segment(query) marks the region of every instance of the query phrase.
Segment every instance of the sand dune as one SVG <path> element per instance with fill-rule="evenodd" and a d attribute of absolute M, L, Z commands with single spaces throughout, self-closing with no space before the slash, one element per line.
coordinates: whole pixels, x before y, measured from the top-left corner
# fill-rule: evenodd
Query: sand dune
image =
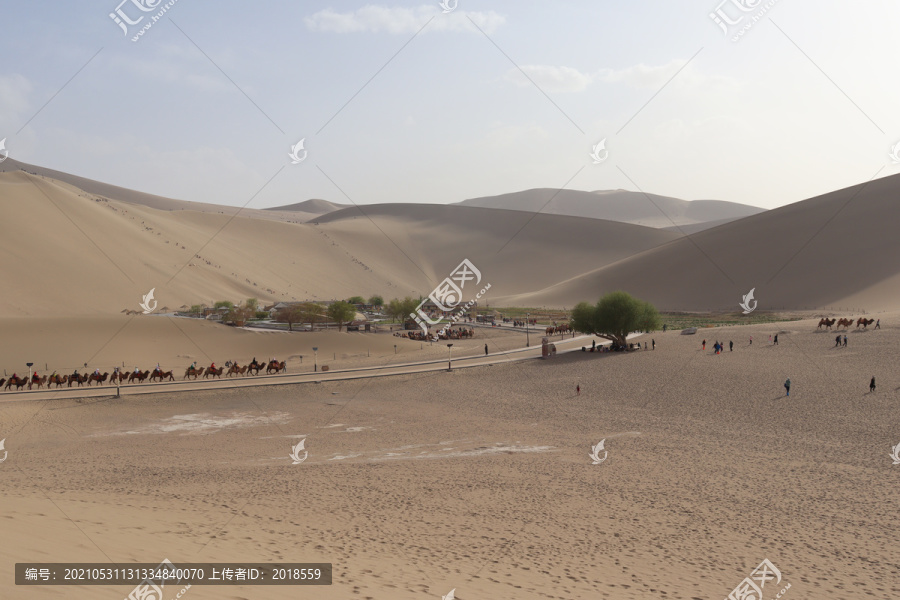
<path fill-rule="evenodd" d="M 895 231 L 900 218 L 900 207 L 895 200 L 900 190 L 900 176 L 895 175 L 813 198 L 706 230 L 533 293 L 496 299 L 500 303 L 527 305 L 555 304 L 577 298 L 592 299 L 609 290 L 624 289 L 670 310 L 738 310 L 737 303 L 753 287 L 760 309 L 846 308 L 872 310 L 890 310 L 900 306 L 900 238 Z"/>
<path fill-rule="evenodd" d="M 687 201 L 665 196 L 620 190 L 611 190 L 587 192 L 575 190 L 532 189 L 523 191 L 495 196 L 470 199 L 457 203 L 461 205 L 583 217 L 616 221 L 659 228 L 671 228 L 676 231 L 678 226 L 691 226 L 691 231 L 698 231 L 721 223 L 764 212 L 764 209 L 726 201 L 710 200 Z"/>
<path fill-rule="evenodd" d="M 289 211 L 315 215 L 317 216 L 352 206 L 347 204 L 340 204 L 320 199 L 312 199 L 302 202 L 288 205 L 269 208 L 263 210 L 274 211 Z"/>
<path fill-rule="evenodd" d="M 387 205 L 366 208 L 367 218 L 356 207 L 332 213 L 311 224 L 286 223 L 189 210 L 170 211 L 82 194 L 66 184 L 17 171 L 0 175 L 0 193 L 4 198 L 6 223 L 20 223 L 0 239 L 7 283 L 0 292 L 0 314 L 10 316 L 117 314 L 124 309 L 137 309 L 142 295 L 154 287 L 159 306 L 176 307 L 225 299 L 237 301 L 256 296 L 260 301 L 322 299 L 378 294 L 389 298 L 427 294 L 466 256 L 476 263 L 492 286 L 491 293 L 515 294 L 538 289 L 677 238 L 677 234 L 625 224 L 550 215 L 539 215 L 456 206 L 414 205 Z"/>

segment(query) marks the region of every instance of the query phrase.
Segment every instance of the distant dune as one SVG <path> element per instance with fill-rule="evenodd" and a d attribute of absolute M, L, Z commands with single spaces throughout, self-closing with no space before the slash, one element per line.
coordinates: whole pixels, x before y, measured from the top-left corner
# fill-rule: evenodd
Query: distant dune
<path fill-rule="evenodd" d="M 315 215 L 320 215 L 350 207 L 351 205 L 334 203 L 326 200 L 318 199 L 311 199 L 303 202 L 282 206 L 263 209 L 270 211 L 283 211 L 300 212 Z"/>
<path fill-rule="evenodd" d="M 900 217 L 900 174 L 833 192 L 709 229 L 533 293 L 496 299 L 500 303 L 527 305 L 554 305 L 577 298 L 594 299 L 604 292 L 621 288 L 653 302 L 659 307 L 674 310 L 737 310 L 743 294 L 754 288 L 759 310 L 844 307 L 886 310 L 900 306 L 900 239 L 896 232 Z"/>
<path fill-rule="evenodd" d="M 676 231 L 678 226 L 691 226 L 683 233 L 689 233 L 740 218 L 764 212 L 764 209 L 736 203 L 716 200 L 703 200 L 687 201 L 665 196 L 620 190 L 596 191 L 560 190 L 541 188 L 495 196 L 470 199 L 457 203 L 461 205 L 573 216 L 623 222 L 657 228 L 670 228 Z"/>

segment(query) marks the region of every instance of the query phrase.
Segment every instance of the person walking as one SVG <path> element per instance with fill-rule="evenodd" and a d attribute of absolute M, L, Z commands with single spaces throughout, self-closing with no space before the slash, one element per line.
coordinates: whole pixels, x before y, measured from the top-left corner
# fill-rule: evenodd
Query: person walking
<path fill-rule="evenodd" d="M 702 342 L 702 349 L 705 350 L 706 342 L 705 338 Z"/>
<path fill-rule="evenodd" d="M 577 384 L 576 387 L 576 395 L 580 395 L 580 384 Z"/>
<path fill-rule="evenodd" d="M 774 345 L 778 345 L 778 335 L 777 333 L 774 337 Z"/>
<path fill-rule="evenodd" d="M 770 333 L 769 337 L 769 341 L 771 344 L 772 340 L 772 336 Z"/>
<path fill-rule="evenodd" d="M 870 384 L 870 393 L 874 393 L 876 388 L 875 378 L 874 375 L 871 379 Z"/>
<path fill-rule="evenodd" d="M 729 347 L 730 351 L 733 351 L 733 341 L 730 341 L 729 343 Z"/>
<path fill-rule="evenodd" d="M 654 351 L 655 349 L 655 339 L 653 339 L 651 340 L 652 348 Z"/>
<path fill-rule="evenodd" d="M 486 357 L 488 354 L 488 344 L 485 344 L 484 348 L 485 354 Z"/>
<path fill-rule="evenodd" d="M 789 378 L 785 381 L 784 385 L 786 392 L 786 396 L 789 397 L 790 393 L 791 382 Z"/>
<path fill-rule="evenodd" d="M 848 339 L 846 333 L 843 337 L 843 347 L 847 347 L 848 341 Z"/>
<path fill-rule="evenodd" d="M 878 319 L 877 318 L 875 328 L 873 329 L 880 329 L 880 319 Z"/>
<path fill-rule="evenodd" d="M 749 338 L 749 344 L 752 345 L 753 339 L 752 334 Z"/>
<path fill-rule="evenodd" d="M 839 347 L 841 344 L 841 336 L 842 335 L 838 334 L 835 339 L 836 343 L 835 342 L 835 347 Z"/>

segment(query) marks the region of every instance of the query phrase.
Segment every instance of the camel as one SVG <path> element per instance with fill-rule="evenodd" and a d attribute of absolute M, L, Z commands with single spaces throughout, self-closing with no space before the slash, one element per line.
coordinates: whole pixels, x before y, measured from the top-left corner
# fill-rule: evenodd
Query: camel
<path fill-rule="evenodd" d="M 241 367 L 235 363 L 230 366 L 230 367 L 226 377 L 229 377 L 234 374 L 239 375 L 245 375 L 249 367 L 245 366 Z"/>
<path fill-rule="evenodd" d="M 214 369 L 208 366 L 205 370 L 203 375 L 204 379 L 211 375 L 215 377 L 221 377 L 225 367 L 219 367 L 218 369 Z"/>
<path fill-rule="evenodd" d="M 23 387 L 28 384 L 28 377 L 23 378 L 23 377 L 14 376 L 9 379 L 6 384 L 5 389 L 10 389 L 11 386 L 15 385 L 17 390 Z"/>
<path fill-rule="evenodd" d="M 817 329 L 822 329 L 820 328 L 824 325 L 827 331 L 829 329 L 836 323 L 836 319 L 832 318 L 833 319 L 822 318 L 819 323 Z"/>
<path fill-rule="evenodd" d="M 104 372 L 102 375 L 94 374 L 89 375 L 87 383 L 89 387 L 93 381 L 98 381 L 98 386 L 103 384 L 107 379 L 109 375 L 109 372 Z"/>
<path fill-rule="evenodd" d="M 869 324 L 871 324 L 875 323 L 875 319 L 873 319 L 859 318 L 857 321 L 856 326 L 857 324 L 857 330 L 861 325 L 865 330 Z"/>
<path fill-rule="evenodd" d="M 48 380 L 48 390 L 51 385 L 55 384 L 59 387 L 68 382 L 69 376 L 67 375 L 52 375 Z"/>
<path fill-rule="evenodd" d="M 262 364 L 254 359 L 247 367 L 248 373 L 252 373 L 253 375 L 257 375 L 262 368 Z"/>
<path fill-rule="evenodd" d="M 129 373 L 127 381 L 130 383 L 136 380 L 138 383 L 142 383 L 146 379 L 149 377 L 150 371 L 148 370 L 143 372 L 137 371 L 139 372 L 133 372 Z"/>
<path fill-rule="evenodd" d="M 853 324 L 853 319 L 841 318 L 837 321 L 837 329 L 844 327 L 845 329 L 849 328 L 849 326 Z"/>
<path fill-rule="evenodd" d="M 193 376 L 193 379 L 197 379 L 201 373 L 202 373 L 203 369 L 197 369 L 190 365 L 186 370 L 183 379 L 187 379 L 188 377 Z"/>
<path fill-rule="evenodd" d="M 31 390 L 33 385 L 37 385 L 40 390 L 47 381 L 47 376 L 39 377 L 35 374 L 35 375 L 28 384 L 28 389 Z"/>
<path fill-rule="evenodd" d="M 160 382 L 165 381 L 167 377 L 170 381 L 174 381 L 173 371 L 154 370 L 150 377 L 150 381 L 153 381 L 158 378 Z"/>
<path fill-rule="evenodd" d="M 1 388 L 6 381 L 6 379 L 5 378 L 0 378 L 0 386 Z"/>
<path fill-rule="evenodd" d="M 285 361 L 280 362 L 276 360 L 273 360 L 268 363 L 266 370 L 267 375 L 272 371 L 276 373 L 283 371 L 287 372 L 286 371 L 286 365 Z"/>
<path fill-rule="evenodd" d="M 128 373 L 120 372 L 114 372 L 110 377 L 110 383 L 120 383 L 125 381 L 128 377 Z"/>
<path fill-rule="evenodd" d="M 72 387 L 72 382 L 77 382 L 79 387 L 81 387 L 83 383 L 87 381 L 88 377 L 87 375 L 81 375 L 76 372 L 69 376 L 68 381 L 68 387 Z"/>

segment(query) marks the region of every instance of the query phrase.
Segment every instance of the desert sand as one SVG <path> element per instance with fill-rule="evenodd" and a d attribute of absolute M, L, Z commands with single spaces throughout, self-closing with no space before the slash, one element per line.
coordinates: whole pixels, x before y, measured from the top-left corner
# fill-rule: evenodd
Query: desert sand
<path fill-rule="evenodd" d="M 896 552 L 899 469 L 887 455 L 900 440 L 896 348 L 900 340 L 899 313 L 882 315 L 882 330 L 848 331 L 848 348 L 833 348 L 834 332 L 816 332 L 815 321 L 707 329 L 690 336 L 658 331 L 638 339 L 657 342 L 656 351 L 615 354 L 570 353 L 550 359 L 393 378 L 114 399 L 0 402 L 0 425 L 9 456 L 0 466 L 4 490 L 2 564 L 8 574 L 21 561 L 317 561 L 334 563 L 334 586 L 314 588 L 191 587 L 185 598 L 438 598 L 455 588 L 457 598 L 680 598 L 723 598 L 766 557 L 782 572 L 782 583 L 764 588 L 768 599 L 790 582 L 787 598 L 888 598 L 900 591 Z M 3 598 L 126 597 L 129 586 L 16 589 L 8 576 L 0 584 Z M 297 466 L 287 457 L 292 445 L 305 438 L 309 459 Z M 587 454 L 603 438 L 608 459 L 595 466 Z M 735 341 L 734 351 L 715 356 L 711 347 L 714 340 Z M 794 384 L 788 399 L 781 385 L 788 376 Z M 869 377 L 877 376 L 877 392 L 868 394 Z M 779 346 L 767 342 L 777 332 Z"/>

